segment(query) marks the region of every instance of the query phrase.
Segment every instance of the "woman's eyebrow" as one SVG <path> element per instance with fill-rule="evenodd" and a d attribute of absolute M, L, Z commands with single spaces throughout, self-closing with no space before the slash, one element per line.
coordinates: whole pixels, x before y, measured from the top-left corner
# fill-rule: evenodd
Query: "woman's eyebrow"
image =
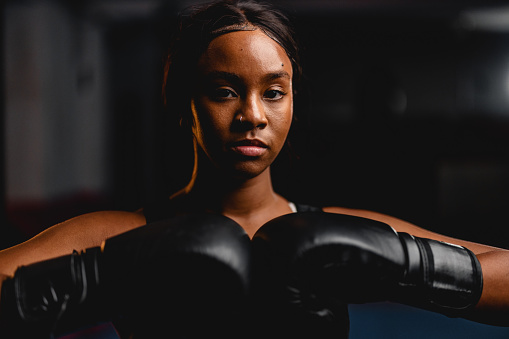
<path fill-rule="evenodd" d="M 205 75 L 205 78 L 209 80 L 215 80 L 219 79 L 226 80 L 230 82 L 240 82 L 241 78 L 238 74 L 229 72 L 221 71 L 211 71 Z M 266 74 L 263 78 L 264 81 L 269 81 L 281 78 L 286 78 L 290 80 L 292 79 L 289 73 L 285 71 L 277 71 Z"/>
<path fill-rule="evenodd" d="M 276 72 L 270 73 L 264 76 L 264 79 L 268 81 L 273 80 L 275 80 L 281 78 L 286 78 L 290 80 L 291 80 L 291 77 L 289 73 L 285 71 L 280 71 Z"/>
<path fill-rule="evenodd" d="M 223 71 L 211 71 L 205 75 L 205 78 L 209 80 L 214 80 L 219 79 L 226 80 L 230 82 L 239 82 L 241 78 L 240 77 L 240 76 L 234 73 L 227 72 Z"/>

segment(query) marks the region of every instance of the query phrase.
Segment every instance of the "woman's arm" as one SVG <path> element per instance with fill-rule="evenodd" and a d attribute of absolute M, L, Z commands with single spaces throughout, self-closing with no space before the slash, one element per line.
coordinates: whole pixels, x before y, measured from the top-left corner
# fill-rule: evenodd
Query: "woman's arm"
<path fill-rule="evenodd" d="M 509 326 L 509 251 L 500 249 L 496 249 L 488 252 L 477 254 L 477 257 L 481 264 L 484 284 L 481 298 L 471 315 L 467 317 L 472 320 L 492 325 Z"/>
<path fill-rule="evenodd" d="M 104 240 L 116 235 L 145 224 L 145 219 L 142 213 L 135 213 L 116 211 L 103 211 L 82 215 L 53 226 L 44 231 L 32 238 L 22 243 L 4 250 L 0 251 L 0 301 L 2 297 L 1 294 L 3 281 L 14 274 L 14 273 L 19 266 L 25 265 L 65 255 L 71 254 L 74 250 L 81 251 L 85 249 L 100 246 Z"/>
<path fill-rule="evenodd" d="M 108 238 L 145 224 L 145 219 L 142 213 L 136 213 L 116 211 L 103 211 L 82 215 L 53 226 L 44 231 L 27 241 L 4 250 L 0 251 L 0 274 L 11 276 L 19 266 L 28 264 L 72 253 L 75 250 L 79 251 L 93 247 L 100 246 L 103 241 Z"/>
<path fill-rule="evenodd" d="M 457 239 L 429 231 L 402 220 L 375 212 L 363 210 L 359 210 L 336 207 L 328 207 L 323 210 L 332 213 L 344 214 L 362 217 L 383 222 L 391 226 L 398 232 L 404 232 L 418 237 L 432 239 L 446 242 L 466 247 L 476 255 L 482 267 L 484 284 L 481 298 L 473 312 L 467 318 L 471 320 L 488 324 L 504 326 L 509 326 L 509 250 L 494 247 L 467 241 Z"/>

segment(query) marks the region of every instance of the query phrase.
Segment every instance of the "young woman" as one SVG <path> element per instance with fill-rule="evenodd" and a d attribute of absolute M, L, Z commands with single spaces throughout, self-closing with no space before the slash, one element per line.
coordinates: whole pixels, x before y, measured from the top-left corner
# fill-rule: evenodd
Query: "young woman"
<path fill-rule="evenodd" d="M 292 124 L 294 91 L 300 72 L 297 47 L 286 19 L 282 14 L 267 6 L 248 1 L 220 1 L 194 10 L 191 14 L 182 16 L 181 29 L 172 46 L 167 60 L 165 89 L 167 106 L 171 114 L 176 114 L 183 129 L 188 131 L 194 146 L 195 158 L 194 169 L 189 184 L 159 206 L 151 206 L 136 212 L 105 211 L 79 216 L 50 228 L 26 242 L 0 252 L 0 273 L 5 277 L 13 275 L 17 267 L 100 245 L 106 239 L 154 221 L 183 213 L 206 211 L 217 212 L 235 220 L 251 237 L 265 223 L 279 216 L 295 212 L 307 207 L 296 205 L 274 191 L 269 168 L 284 146 Z M 399 232 L 405 232 L 420 237 L 439 240 L 463 246 L 474 252 L 482 266 L 484 288 L 473 318 L 480 321 L 509 325 L 508 315 L 509 305 L 509 251 L 442 236 L 393 217 L 369 211 L 348 209 L 340 207 L 323 207 L 322 211 L 363 217 L 384 222 Z"/>

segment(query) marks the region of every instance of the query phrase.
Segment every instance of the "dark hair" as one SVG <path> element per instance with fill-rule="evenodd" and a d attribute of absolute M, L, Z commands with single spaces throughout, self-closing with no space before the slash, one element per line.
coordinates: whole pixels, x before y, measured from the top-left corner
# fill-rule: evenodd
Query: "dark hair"
<path fill-rule="evenodd" d="M 163 85 L 163 99 L 167 107 L 184 127 L 190 127 L 191 121 L 190 103 L 193 91 L 196 68 L 199 59 L 213 39 L 225 33 L 246 29 L 245 26 L 254 26 L 260 29 L 280 45 L 285 51 L 292 63 L 294 88 L 300 79 L 301 71 L 296 41 L 293 37 L 293 29 L 285 15 L 271 5 L 248 0 L 223 0 L 191 7 L 180 14 L 178 30 L 171 43 L 165 63 Z"/>

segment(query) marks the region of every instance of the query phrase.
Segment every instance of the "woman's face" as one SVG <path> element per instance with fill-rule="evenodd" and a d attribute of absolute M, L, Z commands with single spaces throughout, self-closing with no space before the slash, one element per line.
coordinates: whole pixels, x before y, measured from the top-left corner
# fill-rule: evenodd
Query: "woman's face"
<path fill-rule="evenodd" d="M 199 145 L 204 151 L 215 166 L 235 176 L 243 178 L 251 178 L 267 170 L 283 147 L 290 128 L 293 112 L 292 73 L 292 65 L 283 48 L 257 28 L 252 31 L 238 31 L 225 34 L 214 39 L 199 60 L 197 87 L 191 103 L 194 121 L 193 132 Z"/>

